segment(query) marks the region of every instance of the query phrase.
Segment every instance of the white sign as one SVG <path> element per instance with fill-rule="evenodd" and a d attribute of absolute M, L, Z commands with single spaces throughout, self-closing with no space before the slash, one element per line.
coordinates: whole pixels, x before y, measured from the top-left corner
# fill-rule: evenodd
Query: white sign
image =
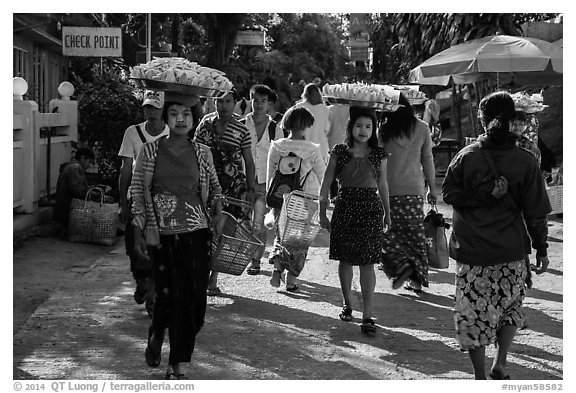
<path fill-rule="evenodd" d="M 117 27 L 72 27 L 62 26 L 62 44 L 64 56 L 99 57 L 122 57 L 122 39 L 121 28 Z"/>
<path fill-rule="evenodd" d="M 261 31 L 238 31 L 236 38 L 236 45 L 255 46 L 264 46 L 265 42 L 265 32 Z"/>

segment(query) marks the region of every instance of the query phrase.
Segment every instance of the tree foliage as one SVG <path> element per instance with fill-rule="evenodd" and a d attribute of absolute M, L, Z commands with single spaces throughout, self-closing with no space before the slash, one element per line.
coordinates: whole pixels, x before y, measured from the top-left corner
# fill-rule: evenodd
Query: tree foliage
<path fill-rule="evenodd" d="M 523 14 L 505 13 L 501 14 L 489 13 L 462 14 L 450 13 L 399 13 L 397 14 L 382 14 L 375 16 L 373 25 L 372 42 L 375 49 L 374 55 L 375 73 L 381 77 L 396 82 L 404 82 L 410 70 L 433 55 L 453 45 L 473 39 L 495 34 L 518 35 L 522 34 L 521 25 L 527 21 L 542 20 L 552 18 L 558 14 Z"/>
<path fill-rule="evenodd" d="M 144 121 L 141 105 L 141 98 L 128 82 L 122 68 L 112 62 L 105 62 L 104 69 L 100 69 L 99 65 L 93 65 L 90 70 L 91 76 L 85 79 L 76 74 L 73 83 L 76 88 L 75 97 L 78 102 L 78 131 L 80 144 L 93 148 L 97 154 L 97 162 L 102 180 L 115 187 L 120 162 L 117 156 L 125 130 L 129 125 Z"/>

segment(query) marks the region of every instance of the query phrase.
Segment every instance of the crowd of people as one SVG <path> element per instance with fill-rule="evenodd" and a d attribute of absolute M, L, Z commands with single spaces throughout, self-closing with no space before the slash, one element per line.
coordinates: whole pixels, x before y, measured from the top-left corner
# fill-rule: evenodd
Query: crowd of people
<path fill-rule="evenodd" d="M 179 364 L 191 361 L 197 335 L 204 323 L 208 296 L 219 296 L 218 272 L 211 270 L 211 240 L 222 232 L 225 211 L 239 219 L 245 218 L 246 209 L 226 202 L 228 197 L 253 206 L 255 235 L 266 245 L 268 226 L 275 235 L 268 260 L 273 269 L 270 286 L 292 292 L 299 291 L 298 278 L 304 268 L 309 247 L 283 244 L 279 232 L 280 205 L 271 205 L 267 198 L 276 177 L 295 176 L 296 188 L 317 198 L 320 223 L 330 234 L 329 258 L 338 262 L 337 268 L 342 294 L 342 308 L 338 316 L 345 323 L 353 320 L 352 282 L 355 266 L 359 269 L 362 300 L 362 333 L 373 334 L 377 329 L 373 314 L 376 268 L 383 270 L 395 289 L 403 287 L 418 294 L 429 286 L 426 238 L 424 234 L 424 202 L 435 205 L 440 197 L 454 208 L 450 255 L 456 261 L 454 326 L 461 350 L 469 353 L 476 379 L 487 379 L 484 367 L 485 347 L 494 342 L 498 351 L 488 375 L 493 379 L 507 379 L 506 356 L 517 329 L 524 325 L 522 302 L 530 282 L 529 250 L 536 249 L 536 273 L 547 271 L 546 215 L 551 211 L 537 157 L 529 153 L 521 136 L 527 125 L 526 117 L 516 111 L 510 93 L 499 91 L 483 98 L 478 110 L 485 133 L 460 151 L 450 163 L 441 190 L 436 188 L 431 125 L 417 117 L 407 98 L 400 94 L 398 111 L 377 113 L 372 109 L 341 104 L 326 105 L 316 82 L 303 86 L 301 99 L 284 113 L 278 112 L 276 92 L 264 84 L 252 85 L 247 106 L 239 106 L 240 100 L 234 90 L 214 100 L 200 101 L 197 97 L 169 92 L 145 92 L 142 105 L 146 121 L 127 128 L 118 154 L 122 159 L 119 182 L 120 221 L 125 224 L 126 251 L 135 283 L 134 301 L 145 306 L 151 319 L 144 358 L 149 367 L 159 367 L 166 328 L 170 343 L 166 379 L 186 379 Z M 83 172 L 94 158 L 92 151 L 78 150 L 75 160 L 63 168 L 58 189 L 67 189 L 58 205 L 58 217 L 65 225 L 68 200 L 85 194 L 88 186 Z M 263 249 L 256 251 L 246 269 L 248 276 L 261 274 Z"/>

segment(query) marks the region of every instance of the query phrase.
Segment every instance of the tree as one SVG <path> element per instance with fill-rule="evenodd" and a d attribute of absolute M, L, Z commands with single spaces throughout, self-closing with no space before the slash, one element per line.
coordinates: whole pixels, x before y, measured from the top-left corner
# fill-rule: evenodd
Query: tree
<path fill-rule="evenodd" d="M 336 15 L 326 14 L 278 14 L 277 18 L 273 20 L 268 30 L 271 38 L 271 49 L 278 50 L 287 56 L 293 59 L 291 73 L 297 77 L 311 81 L 313 77 L 319 76 L 324 79 L 340 77 L 343 66 L 348 60 L 343 43 L 344 39 L 344 32 L 341 26 L 341 21 Z"/>

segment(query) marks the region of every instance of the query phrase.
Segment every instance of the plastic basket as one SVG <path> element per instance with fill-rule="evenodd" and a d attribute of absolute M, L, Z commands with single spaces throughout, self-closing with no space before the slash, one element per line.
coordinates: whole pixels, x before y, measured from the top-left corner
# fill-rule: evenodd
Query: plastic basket
<path fill-rule="evenodd" d="M 284 195 L 284 200 L 278 221 L 278 226 L 280 238 L 282 245 L 298 248 L 305 248 L 310 246 L 322 228 L 319 223 L 318 197 L 299 191 L 294 191 Z M 327 215 L 331 215 L 329 211 L 327 211 Z"/>
<path fill-rule="evenodd" d="M 221 235 L 212 241 L 212 270 L 233 275 L 241 275 L 255 254 L 258 249 L 266 247 L 263 243 L 253 235 L 251 231 L 243 225 L 233 216 L 227 212 L 223 212 L 225 219 L 223 230 Z"/>
<path fill-rule="evenodd" d="M 549 200 L 552 208 L 552 210 L 549 214 L 563 214 L 563 186 L 559 186 L 551 186 L 546 190 L 548 195 Z"/>

